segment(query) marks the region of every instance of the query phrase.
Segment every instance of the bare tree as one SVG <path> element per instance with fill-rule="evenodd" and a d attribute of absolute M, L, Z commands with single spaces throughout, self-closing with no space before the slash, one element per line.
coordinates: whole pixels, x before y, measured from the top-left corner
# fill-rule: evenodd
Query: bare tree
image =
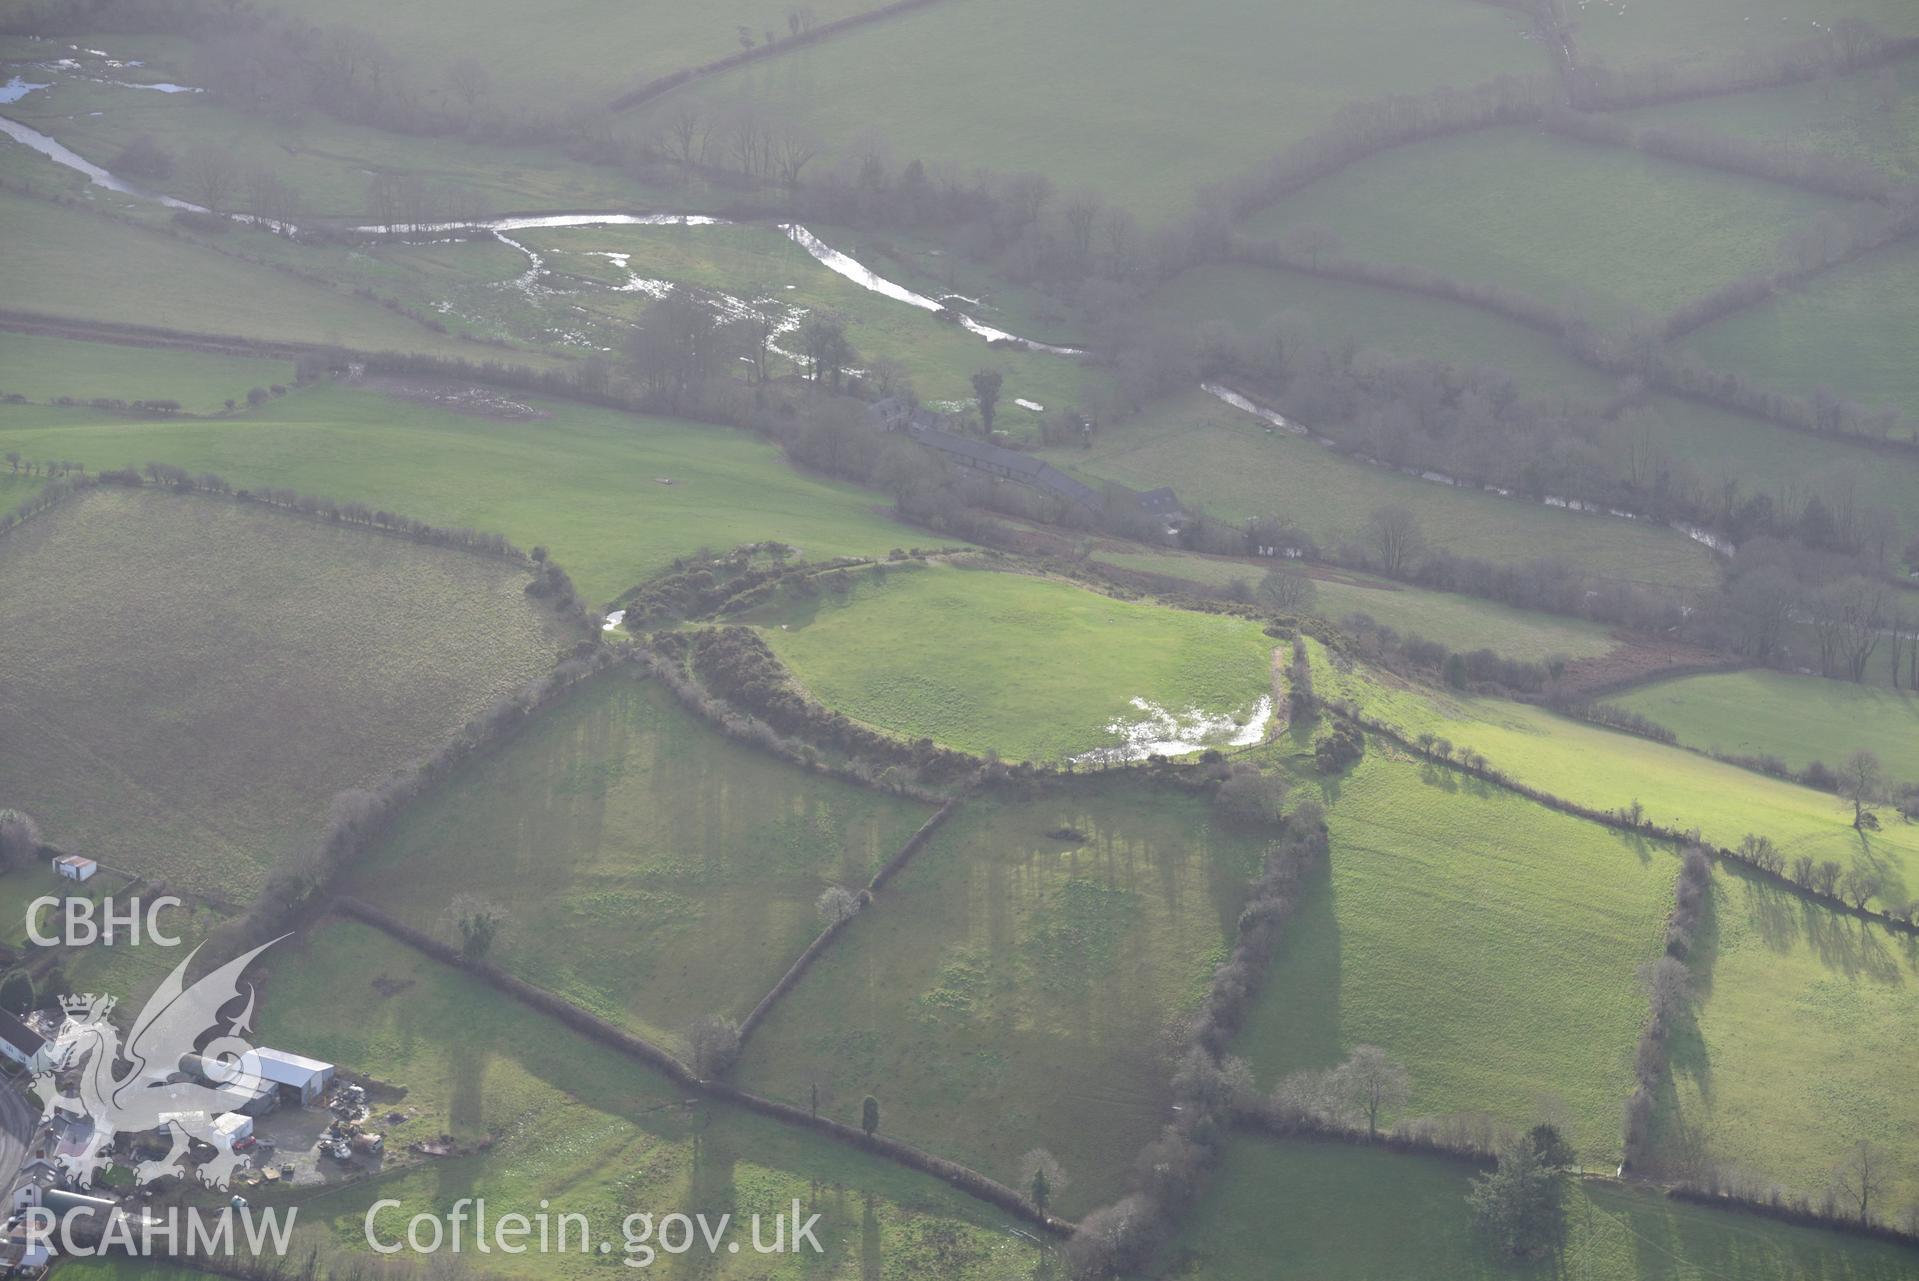
<path fill-rule="evenodd" d="M 1376 1137 L 1380 1112 L 1402 1106 L 1411 1095 L 1411 1078 L 1404 1066 L 1390 1059 L 1382 1048 L 1370 1045 L 1359 1045 L 1333 1075 L 1334 1088 L 1356 1111 L 1363 1112 L 1367 1119 L 1369 1137 Z"/>
<path fill-rule="evenodd" d="M 1272 569 L 1264 575 L 1257 588 L 1257 596 L 1261 603 L 1281 613 L 1298 614 L 1310 610 L 1316 602 L 1317 590 L 1312 579 L 1305 575 Z"/>
<path fill-rule="evenodd" d="M 723 1075 L 737 1058 L 741 1047 L 740 1026 L 732 1019 L 717 1015 L 707 1015 L 696 1021 L 686 1035 L 692 1052 L 694 1072 L 703 1079 L 712 1079 Z"/>
<path fill-rule="evenodd" d="M 1398 576 L 1410 569 L 1413 561 L 1425 545 L 1424 537 L 1416 517 L 1405 508 L 1389 505 L 1375 509 L 1368 520 L 1367 535 L 1381 570 L 1389 576 Z"/>
<path fill-rule="evenodd" d="M 1841 796 L 1853 806 L 1854 813 L 1853 826 L 1860 831 L 1877 824 L 1871 815 L 1870 807 L 1882 799 L 1885 789 L 1885 777 L 1882 763 L 1873 752 L 1862 749 L 1849 754 L 1839 771 Z"/>
<path fill-rule="evenodd" d="M 492 84 L 491 74 L 485 66 L 475 59 L 469 57 L 457 60 L 446 69 L 446 85 L 461 102 L 470 121 L 476 112 L 479 101 L 490 92 Z"/>
<path fill-rule="evenodd" d="M 1889 1162 L 1886 1151 L 1868 1140 L 1861 1140 L 1850 1152 L 1845 1162 L 1833 1171 L 1834 1190 L 1849 1203 L 1857 1205 L 1857 1220 L 1863 1224 L 1870 1222 L 1871 1204 L 1885 1189 L 1888 1177 L 1886 1168 Z"/>
<path fill-rule="evenodd" d="M 41 834 L 34 820 L 23 812 L 13 809 L 0 809 L 0 870 L 9 870 L 26 862 L 37 854 L 42 844 Z"/>
<path fill-rule="evenodd" d="M 237 162 L 230 150 L 210 143 L 199 143 L 186 153 L 182 171 L 189 188 L 210 212 L 222 212 L 236 186 L 239 172 Z"/>
<path fill-rule="evenodd" d="M 824 890 L 816 901 L 816 907 L 821 918 L 828 926 L 836 925 L 856 915 L 860 909 L 860 898 L 843 886 L 833 885 Z"/>

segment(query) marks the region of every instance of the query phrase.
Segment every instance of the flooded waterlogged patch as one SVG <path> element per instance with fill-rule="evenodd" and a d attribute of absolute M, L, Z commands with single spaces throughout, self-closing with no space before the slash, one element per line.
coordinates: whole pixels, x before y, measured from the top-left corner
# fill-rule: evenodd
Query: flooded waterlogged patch
<path fill-rule="evenodd" d="M 1105 726 L 1105 731 L 1118 737 L 1117 743 L 1071 757 L 1075 764 L 1094 765 L 1143 761 L 1155 756 L 1181 756 L 1213 748 L 1254 746 L 1263 740 L 1274 713 L 1273 699 L 1263 695 L 1245 719 L 1193 707 L 1177 714 L 1144 697 L 1134 697 L 1129 704 L 1143 715 L 1137 719 L 1117 718 Z"/>

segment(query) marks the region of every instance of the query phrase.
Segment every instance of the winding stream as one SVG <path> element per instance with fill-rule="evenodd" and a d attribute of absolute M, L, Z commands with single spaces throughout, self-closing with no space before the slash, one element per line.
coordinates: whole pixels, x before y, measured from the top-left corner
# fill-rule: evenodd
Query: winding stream
<path fill-rule="evenodd" d="M 712 227 L 730 225 L 726 219 L 700 214 L 605 212 L 578 212 L 430 223 L 356 226 L 355 232 L 373 235 L 444 235 L 461 232 L 486 232 L 526 256 L 530 266 L 513 282 L 521 291 L 534 292 L 547 269 L 543 256 L 511 234 L 531 230 L 626 226 Z M 961 327 L 990 343 L 1013 343 L 1026 350 L 1067 357 L 1084 357 L 1084 349 L 1036 341 L 981 323 L 963 312 L 949 313 L 946 302 L 916 292 L 881 275 L 821 239 L 800 223 L 781 223 L 778 229 L 822 266 L 863 289 L 927 312 L 956 314 Z M 139 187 L 90 162 L 41 131 L 0 114 L 0 132 L 87 177 L 95 186 L 176 209 L 205 213 L 205 207 Z M 1335 449 L 1338 443 L 1221 384 L 1206 381 L 1200 387 L 1212 397 L 1275 428 Z M 1401 468 L 1361 454 L 1341 450 L 1345 458 L 1456 488 L 1477 489 L 1517 501 L 1529 501 L 1500 486 L 1476 486 L 1440 471 Z M 1547 494 L 1538 500 L 1541 505 L 1645 523 L 1649 519 L 1636 513 Z M 1720 554 L 1731 555 L 1735 549 L 1731 541 L 1703 527 L 1675 520 L 1670 527 Z M 655 293 L 663 283 L 644 279 L 628 267 L 626 254 L 603 254 L 629 273 L 629 282 L 614 289 Z M 18 101 L 33 91 L 49 87 L 14 76 L 0 90 L 0 104 Z M 277 230 L 298 231 L 296 226 L 236 213 L 234 219 Z M 723 295 L 728 308 L 751 304 Z M 136 86 L 180 92 L 185 86 Z M 787 332 L 797 322 L 789 317 L 778 332 Z"/>

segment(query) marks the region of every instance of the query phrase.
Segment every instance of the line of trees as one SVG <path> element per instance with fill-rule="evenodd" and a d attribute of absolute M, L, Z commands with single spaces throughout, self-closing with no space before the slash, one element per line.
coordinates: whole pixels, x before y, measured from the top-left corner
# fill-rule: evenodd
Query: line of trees
<path fill-rule="evenodd" d="M 1074 1278 L 1106 1278 L 1141 1267 L 1174 1230 L 1179 1216 L 1192 1202 L 1220 1157 L 1236 1112 L 1252 1098 L 1252 1076 L 1245 1062 L 1224 1054 L 1259 990 L 1305 879 L 1328 858 L 1329 842 L 1319 806 L 1303 801 L 1287 816 L 1279 840 L 1274 843 L 1240 913 L 1233 953 L 1216 971 L 1203 1006 L 1179 1041 L 1171 1085 L 1178 1117 L 1138 1154 L 1128 1195 L 1086 1215 L 1067 1246 L 1067 1262 Z"/>

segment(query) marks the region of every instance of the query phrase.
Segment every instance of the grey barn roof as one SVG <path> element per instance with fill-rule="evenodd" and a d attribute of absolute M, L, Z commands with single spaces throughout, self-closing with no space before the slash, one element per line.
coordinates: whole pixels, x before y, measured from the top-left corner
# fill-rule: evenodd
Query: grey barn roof
<path fill-rule="evenodd" d="M 1100 493 L 1050 464 L 1026 454 L 974 438 L 938 429 L 914 426 L 907 431 L 915 441 L 941 452 L 966 465 L 1007 477 L 1080 505 L 1090 507 L 1098 505 Z"/>
<path fill-rule="evenodd" d="M 24 1056 L 30 1058 L 39 1053 L 46 1045 L 45 1039 L 9 1012 L 0 1009 L 0 1039 L 12 1046 Z"/>

